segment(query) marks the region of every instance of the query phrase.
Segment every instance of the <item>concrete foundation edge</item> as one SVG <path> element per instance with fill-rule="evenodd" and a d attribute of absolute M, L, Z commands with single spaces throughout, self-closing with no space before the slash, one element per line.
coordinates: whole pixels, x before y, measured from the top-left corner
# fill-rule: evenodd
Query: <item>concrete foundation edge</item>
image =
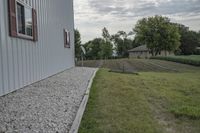
<path fill-rule="evenodd" d="M 69 132 L 70 133 L 78 133 L 79 127 L 84 113 L 89 97 L 90 91 L 92 84 L 97 72 L 99 69 L 96 69 L 94 72 L 92 77 L 88 84 L 88 86 L 86 92 L 82 101 L 80 105 L 74 121 Z"/>

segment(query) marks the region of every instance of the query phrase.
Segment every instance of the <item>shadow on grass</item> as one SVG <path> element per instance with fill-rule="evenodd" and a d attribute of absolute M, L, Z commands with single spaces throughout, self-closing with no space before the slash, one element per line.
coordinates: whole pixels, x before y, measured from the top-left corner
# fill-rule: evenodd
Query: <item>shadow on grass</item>
<path fill-rule="evenodd" d="M 124 74 L 128 74 L 139 75 L 139 73 L 137 72 L 126 71 L 122 70 L 118 70 L 110 69 L 109 72 L 117 73 Z"/>

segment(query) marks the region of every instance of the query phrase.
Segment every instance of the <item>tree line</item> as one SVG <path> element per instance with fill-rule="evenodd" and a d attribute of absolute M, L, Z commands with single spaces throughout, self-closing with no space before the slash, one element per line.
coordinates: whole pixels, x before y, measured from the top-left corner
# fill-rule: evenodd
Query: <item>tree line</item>
<path fill-rule="evenodd" d="M 195 47 L 200 47 L 200 32 L 193 31 L 184 25 L 177 23 L 172 23 L 169 18 L 157 15 L 152 17 L 144 18 L 138 21 L 134 28 L 128 33 L 124 31 L 119 31 L 115 34 L 111 35 L 108 30 L 104 27 L 102 30 L 102 37 L 96 38 L 87 42 L 83 44 L 81 42 L 81 37 L 80 33 L 76 28 L 75 33 L 75 55 L 78 60 L 81 56 L 81 45 L 86 49 L 86 53 L 85 58 L 88 59 L 95 59 L 93 60 L 99 59 L 120 58 L 124 58 L 128 57 L 128 50 L 136 47 L 141 45 L 145 45 L 149 48 L 152 55 L 155 56 L 162 51 L 166 51 L 175 52 L 175 54 L 182 55 L 199 54 Z"/>

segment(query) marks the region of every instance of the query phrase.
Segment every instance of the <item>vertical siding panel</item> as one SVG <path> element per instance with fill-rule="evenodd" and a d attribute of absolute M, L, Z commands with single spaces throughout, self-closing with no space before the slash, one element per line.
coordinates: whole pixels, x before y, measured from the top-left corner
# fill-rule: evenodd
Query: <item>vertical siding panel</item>
<path fill-rule="evenodd" d="M 42 61 L 40 60 L 43 60 L 39 58 L 43 57 L 41 55 L 41 44 L 40 46 L 38 42 L 36 42 L 36 44 L 38 48 L 38 54 L 37 58 L 38 62 L 38 74 L 39 72 L 38 78 L 41 79 L 42 79 L 42 70 L 41 69 L 42 65 Z M 38 6 L 36 4 L 35 0 L 34 1 L 34 6 L 37 12 L 38 15 Z M 37 14 L 37 20 L 39 23 L 39 19 Z M 39 38 L 39 34 L 38 32 L 38 36 Z M 39 26 L 38 27 L 39 29 Z"/>
<path fill-rule="evenodd" d="M 40 79 L 40 72 L 39 67 L 40 69 L 40 63 L 38 58 L 39 56 L 39 49 L 40 51 L 39 47 L 40 48 L 38 44 L 36 43 L 38 42 L 34 42 L 35 50 L 35 62 L 36 66 L 34 67 L 36 67 L 35 71 L 36 69 L 36 74 L 35 81 L 39 81 L 37 80 Z M 33 6 L 33 8 L 35 8 L 35 3 Z M 34 2 L 34 0 L 33 0 L 33 4 Z M 38 10 L 37 13 L 38 14 Z M 39 15 L 37 15 L 37 16 L 38 16 Z M 38 19 L 37 20 L 38 22 Z"/>
<path fill-rule="evenodd" d="M 12 80 L 11 78 L 12 82 L 13 86 L 12 84 L 13 87 L 12 89 L 11 87 L 12 91 L 16 90 L 13 88 L 18 88 L 16 86 L 15 74 L 15 70 L 14 57 L 14 53 L 13 40 L 11 46 L 12 44 L 12 52 L 11 50 L 12 56 Z"/>
<path fill-rule="evenodd" d="M 3 77 L 2 68 L 2 57 L 1 52 L 2 54 L 1 49 L 2 49 L 1 46 L 2 42 L 1 41 L 2 40 L 1 37 L 1 24 L 0 26 L 0 94 L 3 94 L 3 81 L 2 83 L 3 79 L 2 75 Z M 0 16 L 1 18 L 1 13 Z M 0 7 L 1 9 L 1 5 Z M 1 19 L 0 18 L 0 20 L 1 20 Z"/>
<path fill-rule="evenodd" d="M 3 34 L 2 30 L 1 26 L 2 28 L 2 23 L 0 23 L 0 95 L 3 94 L 3 72 L 2 71 L 3 67 L 1 66 L 3 66 L 2 57 L 2 42 L 3 44 L 2 39 L 2 32 Z M 4 19 L 2 19 L 3 17 L 3 11 L 2 13 L 3 7 L 2 6 L 3 4 L 1 0 L 0 3 L 0 21 Z"/>
<path fill-rule="evenodd" d="M 27 43 L 24 47 L 24 62 L 25 62 L 24 66 L 25 64 L 24 77 L 26 77 L 24 83 L 25 85 L 28 84 L 29 79 L 28 78 L 28 66 L 27 53 Z"/>
<path fill-rule="evenodd" d="M 41 16 L 37 15 L 38 19 L 38 26 L 40 27 L 38 27 L 40 31 L 38 34 L 38 38 L 39 40 L 38 44 L 40 48 L 40 55 L 41 59 L 40 57 L 40 62 L 41 68 L 40 66 L 41 72 L 41 77 L 45 76 L 44 75 L 44 72 L 43 67 L 44 69 L 43 65 L 44 67 L 44 62 L 43 49 L 43 45 L 41 37 L 42 36 L 41 33 Z M 36 1 L 36 4 L 38 11 L 39 14 L 41 11 L 41 5 L 37 2 L 39 1 Z"/>
<path fill-rule="evenodd" d="M 40 33 L 37 34 L 39 34 L 38 38 L 41 38 L 38 40 L 41 40 L 37 43 L 40 45 L 40 53 L 41 59 L 40 57 L 41 68 L 42 74 L 42 78 L 46 76 L 45 75 L 44 67 L 45 69 L 44 64 L 45 64 L 44 59 L 45 58 L 43 54 L 43 48 L 44 50 L 42 41 L 43 39 L 42 40 L 42 36 L 41 27 L 42 29 L 41 22 L 41 16 L 38 15 L 37 17 L 38 17 L 40 27 L 39 31 L 40 29 Z M 40 9 L 40 12 L 37 13 L 40 13 L 41 12 L 41 4 L 39 4 L 37 0 L 36 0 L 36 4 L 38 8 L 39 11 Z"/>
<path fill-rule="evenodd" d="M 1 41 L 0 50 L 0 95 L 7 94 L 9 92 L 17 89 L 34 82 L 40 80 L 57 73 L 61 71 L 70 67 L 74 66 L 73 61 L 73 47 L 70 49 L 64 49 L 63 42 L 63 36 L 62 34 L 63 28 L 67 28 L 71 31 L 73 31 L 73 25 L 72 6 L 72 0 L 61 0 L 57 1 L 53 0 L 32 0 L 33 7 L 36 8 L 38 15 L 38 31 L 39 38 L 38 42 L 34 43 L 23 39 L 12 38 L 8 36 L 7 0 L 0 0 L 0 21 L 1 19 L 0 28 L 0 37 Z M 31 0 L 27 1 L 30 3 Z M 73 41 L 73 36 L 71 40 Z"/>
<path fill-rule="evenodd" d="M 37 53 L 38 49 L 37 51 L 37 46 L 34 44 L 33 43 L 34 47 L 34 66 L 35 70 L 34 68 L 35 72 L 35 76 L 34 81 L 35 83 L 38 79 L 37 75 L 38 76 L 37 66 L 38 68 L 37 57 L 38 51 Z"/>
<path fill-rule="evenodd" d="M 14 78 L 13 71 L 13 61 L 12 56 L 13 58 L 12 54 L 12 50 L 11 41 L 7 39 L 6 38 L 7 44 L 6 42 L 7 46 L 7 55 L 8 65 L 7 63 L 8 67 L 8 91 L 11 92 L 14 87 L 14 81 L 13 76 Z"/>
<path fill-rule="evenodd" d="M 31 64 L 30 51 L 30 44 L 27 44 L 27 53 L 28 67 L 28 80 L 29 78 L 28 82 L 31 83 Z"/>
<path fill-rule="evenodd" d="M 23 61 L 22 65 L 23 66 L 22 69 L 23 74 L 22 72 L 23 76 L 23 87 L 26 83 L 26 67 L 27 69 L 26 64 L 26 59 L 25 55 L 26 57 L 25 50 L 26 52 L 26 47 L 27 43 L 26 45 L 24 41 L 22 47 L 22 63 Z"/>
<path fill-rule="evenodd" d="M 2 69 L 3 73 L 3 80 L 4 84 L 3 89 L 4 87 L 4 93 L 8 93 L 9 92 L 8 88 L 9 90 L 8 79 L 9 81 L 8 75 L 9 77 L 8 70 L 8 66 L 7 68 L 8 63 L 7 54 L 7 49 L 6 51 L 7 48 L 5 43 L 2 43 L 2 52 L 1 50 L 2 56 L 2 60 L 3 64 L 2 62 L 3 71 Z"/>
<path fill-rule="evenodd" d="M 48 73 L 50 65 L 49 67 L 48 63 L 48 52 L 47 54 L 49 47 L 49 45 L 47 41 L 47 37 L 49 38 L 51 37 L 47 35 L 49 34 L 47 30 L 48 30 L 48 25 L 46 23 L 46 15 L 45 10 L 47 9 L 43 8 L 44 6 L 44 0 L 41 2 L 41 12 L 43 16 L 42 18 L 41 16 L 41 23 L 42 27 L 46 27 L 41 29 L 42 31 L 41 30 L 42 34 L 42 39 L 40 40 L 43 40 L 43 49 L 44 63 L 45 63 L 44 65 L 45 77 L 48 77 Z M 48 1 L 51 2 L 51 0 Z M 51 23 L 50 20 L 49 23 Z M 46 37 L 45 35 L 46 33 Z"/>
<path fill-rule="evenodd" d="M 24 39 L 20 44 L 19 47 L 20 45 L 20 54 L 19 52 L 20 57 L 19 55 L 21 63 L 20 66 L 21 73 L 20 71 L 21 75 L 21 83 L 20 88 L 24 86 L 24 79 L 25 81 L 24 72 L 24 66 L 25 68 L 24 63 L 23 56 L 24 50 L 23 52 L 25 44 L 25 43 Z"/>
<path fill-rule="evenodd" d="M 22 49 L 24 40 L 18 39 L 18 45 L 17 43 L 18 47 L 18 65 L 19 69 L 18 67 L 20 79 L 20 86 L 18 87 L 22 87 L 23 85 L 23 66 L 22 53 Z"/>
<path fill-rule="evenodd" d="M 18 81 L 17 81 L 19 85 L 18 87 L 22 86 L 21 85 L 21 80 L 20 67 L 20 58 L 19 60 L 20 56 L 19 58 L 20 54 L 19 56 L 20 51 L 19 46 L 20 48 L 19 44 L 20 45 L 19 41 L 21 41 L 17 39 L 15 44 L 13 45 L 16 45 L 16 54 L 17 60 L 16 58 L 17 62 L 17 69 L 18 75 L 17 73 L 18 77 Z"/>
<path fill-rule="evenodd" d="M 32 45 L 31 51 L 32 55 L 31 54 L 32 58 L 32 69 L 33 73 L 32 74 L 33 78 L 32 82 L 36 81 L 35 80 L 35 64 L 34 60 L 35 54 L 34 55 L 35 48 L 33 44 Z"/>
<path fill-rule="evenodd" d="M 29 45 L 31 44 L 26 44 L 25 48 L 26 62 L 26 85 L 31 83 L 30 80 L 30 66 L 29 53 Z"/>
<path fill-rule="evenodd" d="M 27 44 L 26 47 L 26 63 L 27 61 L 26 68 L 27 66 L 26 70 L 27 69 L 26 73 L 27 72 L 26 74 L 27 78 L 27 84 L 30 84 L 31 82 L 31 76 L 30 71 L 31 73 L 30 64 L 30 51 L 29 50 L 30 44 Z"/>
<path fill-rule="evenodd" d="M 50 18 L 51 19 L 53 18 L 49 17 L 50 12 L 47 13 L 49 14 L 46 14 L 47 12 L 44 11 L 46 17 L 45 18 L 45 22 L 44 20 L 45 23 L 44 23 L 46 26 L 46 28 L 44 32 L 47 32 L 47 36 L 46 38 L 45 36 L 45 45 L 43 46 L 47 47 L 46 52 L 46 67 L 49 66 L 46 72 L 48 74 L 46 74 L 48 77 L 51 71 L 51 67 L 49 63 L 50 62 L 49 55 L 50 57 L 49 53 L 49 49 L 51 49 L 51 44 L 53 43 L 53 39 L 54 40 L 49 32 L 51 32 L 50 29 L 52 21 L 52 20 L 49 21 L 46 19 Z M 52 42 L 50 44 L 49 41 L 47 37 L 50 37 L 48 38 L 52 38 Z M 52 0 L 49 1 L 50 7 L 52 3 Z M 52 64 L 53 62 L 53 56 L 52 58 Z M 49 24 L 46 23 L 50 22 Z M 53 31 L 52 35 L 54 33 Z M 48 9 L 46 10 L 49 11 Z"/>
<path fill-rule="evenodd" d="M 43 18 L 42 9 L 43 9 L 41 3 L 43 2 L 39 2 L 36 0 L 36 4 L 38 8 L 37 7 L 38 11 L 38 14 L 41 14 L 39 15 L 37 15 L 39 22 L 38 24 L 39 28 L 38 26 L 39 29 L 38 36 L 39 34 L 38 38 L 39 42 L 38 43 L 40 44 L 38 44 L 41 50 L 40 53 L 41 58 L 40 59 L 41 61 L 39 62 L 43 65 L 40 66 L 42 66 L 41 70 L 42 68 L 42 77 L 45 77 L 45 71 L 44 70 L 45 66 L 44 68 L 45 62 L 44 57 L 45 59 L 44 53 L 45 55 L 44 51 L 45 53 L 44 48 L 44 43 L 43 39 L 44 41 L 43 33 L 42 28 L 43 30 L 42 26 L 43 28 L 42 21 L 42 16 Z"/>
<path fill-rule="evenodd" d="M 38 78 L 39 79 L 38 75 L 39 73 L 38 68 L 39 64 L 37 59 L 38 55 L 38 48 L 36 44 L 34 44 L 35 48 L 35 57 L 34 55 L 35 61 L 35 72 L 36 72 L 35 76 L 35 80 L 36 82 Z"/>
<path fill-rule="evenodd" d="M 53 64 L 53 56 L 49 54 L 52 54 L 50 53 L 49 52 L 51 48 L 51 46 L 54 40 L 50 33 L 51 32 L 53 33 L 51 34 L 55 33 L 51 31 L 52 27 L 51 23 L 52 23 L 52 20 L 48 21 L 48 18 L 52 18 L 51 19 L 53 18 L 48 16 L 50 15 L 49 9 L 45 9 L 47 10 L 44 10 L 45 16 L 45 21 L 44 21 L 45 23 L 44 24 L 46 25 L 46 29 L 45 27 L 44 32 L 47 32 L 47 36 L 45 38 L 45 45 L 43 46 L 47 47 L 46 52 L 46 60 L 45 58 L 46 62 L 46 68 L 48 68 L 46 72 L 47 77 L 51 75 L 52 72 L 51 69 L 52 66 L 49 64 L 51 64 L 50 62 L 52 61 Z M 47 4 L 49 2 L 49 6 L 50 6 L 53 4 L 52 1 L 53 0 L 48 1 L 47 3 L 47 0 L 46 1 Z M 48 38 L 52 38 L 53 39 L 51 43 L 50 43 Z M 47 23 L 49 23 L 50 21 L 50 24 Z M 51 8 L 53 7 L 49 7 Z M 51 59 L 50 58 L 51 56 Z"/>
<path fill-rule="evenodd" d="M 39 60 L 38 56 L 39 58 L 40 48 L 37 42 L 34 42 L 35 50 L 35 54 L 36 52 L 35 57 L 36 71 L 36 76 L 35 81 L 38 81 L 36 80 L 41 79 L 40 76 L 40 71 L 39 67 L 40 69 L 40 64 Z M 33 8 L 37 9 L 35 5 L 35 0 L 32 0 L 33 6 Z M 38 15 L 38 10 L 36 10 L 37 12 Z M 38 22 L 38 19 L 37 20 Z"/>
<path fill-rule="evenodd" d="M 33 81 L 33 69 L 32 56 L 32 47 L 29 43 L 29 49 L 28 53 L 29 57 L 29 63 L 30 67 L 29 65 L 30 69 L 30 83 L 34 82 Z"/>
<path fill-rule="evenodd" d="M 36 48 L 34 42 L 32 45 L 32 52 L 33 66 L 33 82 L 37 81 L 36 80 L 36 72 L 37 74 L 36 69 L 36 65 L 37 65 L 35 61 L 36 54 L 35 50 L 36 52 Z"/>
<path fill-rule="evenodd" d="M 45 49 L 43 54 L 45 58 L 44 59 L 45 65 L 44 63 L 45 67 L 44 65 L 45 74 L 45 77 L 48 77 L 48 74 L 49 70 L 50 66 L 48 64 L 48 50 L 50 46 L 50 44 L 48 44 L 48 38 L 52 38 L 49 36 L 48 29 L 49 28 L 48 25 L 45 23 L 47 23 L 46 18 L 47 20 L 46 12 L 44 11 L 49 9 L 45 9 L 43 7 L 42 11 L 42 13 L 44 17 L 42 17 L 42 21 L 41 21 L 43 26 L 46 28 L 42 29 L 42 31 L 43 35 L 42 33 L 44 43 L 43 44 L 43 48 Z M 43 0 L 42 7 L 44 6 L 44 4 L 45 0 L 44 2 Z M 49 0 L 49 4 L 51 1 L 52 0 Z M 50 20 L 49 23 L 51 23 Z M 46 32 L 46 37 L 45 35 Z M 49 67 L 47 67 L 48 65 Z"/>
<path fill-rule="evenodd" d="M 17 45 L 16 41 L 15 44 L 13 40 L 12 48 L 13 46 L 12 52 L 13 50 L 13 64 L 14 78 L 14 84 L 15 88 L 18 88 L 19 87 L 19 83 L 18 79 L 19 81 L 18 72 L 18 67 L 17 54 Z"/>
<path fill-rule="evenodd" d="M 42 66 L 43 64 L 41 52 L 42 45 L 38 43 L 40 39 L 39 38 L 37 43 L 36 41 L 36 44 L 38 48 L 38 57 L 37 55 L 38 63 L 39 75 L 39 79 L 42 79 Z M 40 14 L 39 13 L 40 11 L 39 10 L 39 6 L 36 1 L 37 0 L 34 0 L 34 4 L 33 4 L 37 12 L 37 14 Z M 38 25 L 38 32 L 39 30 L 40 28 L 39 19 L 40 21 L 39 16 L 40 15 L 37 15 Z M 38 38 L 40 36 L 40 32 L 39 31 L 38 33 Z"/>
<path fill-rule="evenodd" d="M 7 35 L 5 33 L 6 28 L 5 25 L 5 20 L 4 22 L 5 16 L 1 17 L 4 18 L 1 21 L 1 32 L 2 32 L 1 36 L 2 42 L 1 46 L 2 50 L 1 48 L 2 58 L 2 75 L 3 81 L 2 79 L 3 83 L 3 93 L 7 93 L 9 92 L 8 88 L 9 90 L 9 84 L 8 86 L 9 82 L 8 84 L 9 77 L 8 79 L 9 74 L 8 72 L 9 70 L 7 65 L 8 65 L 7 49 L 6 38 Z M 5 15 L 6 11 L 5 12 L 6 8 L 4 8 L 7 4 L 4 0 L 3 3 L 4 1 L 3 5 L 2 3 L 3 7 L 1 7 L 1 11 L 2 15 Z"/>
<path fill-rule="evenodd" d="M 2 68 L 2 57 L 1 52 L 2 54 L 1 49 L 1 42 L 2 44 L 1 40 L 1 36 L 0 39 L 0 94 L 3 94 L 3 81 L 2 83 L 3 80 L 2 75 L 3 77 Z M 0 37 L 1 35 L 1 31 L 0 32 Z M 1 30 L 1 26 L 0 29 Z"/>
<path fill-rule="evenodd" d="M 28 79 L 27 77 L 28 81 L 27 79 L 28 83 L 31 83 L 31 75 L 30 62 L 30 50 L 29 49 L 30 47 L 28 43 L 26 48 L 27 60 L 27 73 Z"/>
<path fill-rule="evenodd" d="M 7 87 L 9 93 L 10 92 L 11 92 L 14 87 L 13 76 L 13 61 L 12 56 L 13 58 L 12 53 L 12 42 L 14 42 L 6 37 L 5 39 L 6 43 L 4 44 L 8 44 L 6 46 L 7 57 L 8 65 L 7 63 L 8 67 L 8 89 Z M 5 15 L 6 14 L 4 17 L 4 27 L 8 27 L 8 13 L 5 11 Z M 8 31 L 6 30 L 5 29 L 5 34 L 8 35 L 9 35 Z M 4 4 L 7 8 L 7 3 L 5 3 Z M 3 9 L 5 10 L 7 9 Z"/>
<path fill-rule="evenodd" d="M 42 41 L 41 37 L 42 39 L 41 28 L 42 28 L 41 25 L 41 16 L 38 15 L 37 18 L 38 16 L 39 23 L 39 27 L 37 28 L 40 28 L 40 33 L 37 34 L 39 35 L 38 38 L 40 38 L 38 42 L 38 44 L 40 48 L 40 58 L 41 72 L 41 78 L 45 77 L 45 74 L 44 67 L 45 69 L 44 64 L 45 64 L 44 59 L 45 58 L 43 54 L 43 48 L 44 50 Z M 36 4 L 38 8 L 37 7 L 38 11 L 40 10 L 41 12 L 41 6 L 36 0 Z"/>
<path fill-rule="evenodd" d="M 38 2 L 39 7 L 41 15 L 40 18 L 40 36 L 41 34 L 40 38 L 41 44 L 41 49 L 42 63 L 42 72 L 43 72 L 42 76 L 45 77 L 46 77 L 46 69 L 47 69 L 45 65 L 46 65 L 46 50 L 47 48 L 45 50 L 45 41 L 44 43 L 45 37 L 43 35 L 44 31 L 43 33 L 43 29 L 46 28 L 46 25 L 43 25 L 43 17 L 44 19 L 43 15 L 44 17 L 43 13 L 42 8 L 43 10 L 42 6 L 43 8 L 43 3 L 42 2 Z M 43 26 L 44 28 L 42 28 Z"/>
<path fill-rule="evenodd" d="M 30 58 L 30 62 L 31 70 L 30 68 L 31 74 L 31 83 L 34 82 L 34 72 L 33 59 L 33 46 L 29 44 L 30 48 L 29 46 L 30 50 L 29 48 L 30 52 L 29 54 Z"/>

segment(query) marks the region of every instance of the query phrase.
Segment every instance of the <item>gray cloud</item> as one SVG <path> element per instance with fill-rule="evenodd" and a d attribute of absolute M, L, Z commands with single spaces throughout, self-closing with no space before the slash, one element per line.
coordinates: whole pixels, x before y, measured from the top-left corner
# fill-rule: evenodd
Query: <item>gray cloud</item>
<path fill-rule="evenodd" d="M 158 14 L 163 15 L 168 14 L 183 13 L 200 12 L 200 1 L 198 0 L 188 1 L 190 0 L 183 0 L 163 1 L 157 1 L 159 2 L 153 1 L 144 1 L 144 0 L 132 2 L 131 0 L 124 0 L 118 1 L 112 0 L 106 1 L 108 0 L 89 0 L 90 7 L 97 11 L 100 14 L 106 14 L 104 13 L 110 14 L 121 17 L 124 17 L 124 15 L 130 17 L 129 13 L 130 14 L 131 13 L 133 17 L 136 16 L 146 15 L 153 14 Z M 127 3 L 125 4 L 126 1 L 130 3 L 130 7 L 126 7 Z M 114 2 L 118 3 L 114 5 L 113 4 Z"/>
<path fill-rule="evenodd" d="M 113 33 L 119 30 L 131 30 L 138 19 L 149 16 L 158 15 L 163 15 L 171 18 L 172 21 L 182 23 L 190 27 L 194 30 L 200 30 L 200 0 L 75 0 L 75 15 L 76 27 L 79 28 L 82 33 L 84 40 L 92 39 L 91 36 L 95 37 L 100 35 L 101 29 L 105 26 Z M 96 34 L 94 31 L 90 31 L 87 29 L 96 30 Z M 89 35 L 91 33 L 94 35 Z"/>

